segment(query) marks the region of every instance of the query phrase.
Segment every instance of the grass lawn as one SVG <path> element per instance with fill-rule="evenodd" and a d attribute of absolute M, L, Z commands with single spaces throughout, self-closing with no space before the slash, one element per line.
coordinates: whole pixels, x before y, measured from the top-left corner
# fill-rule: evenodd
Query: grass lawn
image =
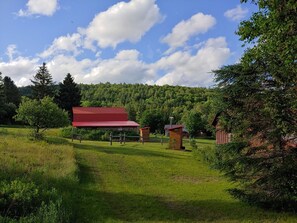
<path fill-rule="evenodd" d="M 73 213 L 72 222 L 176 222 L 297 222 L 297 216 L 293 214 L 270 212 L 249 206 L 231 197 L 225 190 L 233 186 L 216 171 L 210 169 L 205 163 L 194 158 L 191 152 L 174 151 L 166 149 L 167 145 L 162 145 L 158 143 L 147 143 L 143 144 L 131 142 L 122 145 L 115 143 L 111 146 L 106 142 L 85 141 L 72 143 L 68 141 L 67 149 L 71 145 L 75 154 L 76 164 L 78 168 L 78 174 L 79 182 L 69 187 L 65 186 L 64 190 L 71 194 Z M 8 132 L 2 135 L 14 135 L 17 141 L 21 143 L 26 140 L 17 134 L 26 135 L 26 130 L 7 128 Z M 211 140 L 198 140 L 198 146 L 210 146 L 215 142 Z M 69 173 L 72 177 L 73 169 L 68 169 L 64 166 L 59 166 L 61 173 Z M 58 143 L 65 141 L 56 137 L 50 140 Z M 57 131 L 53 130 L 49 133 L 53 138 Z M 51 156 L 46 152 L 44 156 Z M 73 166 L 73 161 L 68 164 Z"/>

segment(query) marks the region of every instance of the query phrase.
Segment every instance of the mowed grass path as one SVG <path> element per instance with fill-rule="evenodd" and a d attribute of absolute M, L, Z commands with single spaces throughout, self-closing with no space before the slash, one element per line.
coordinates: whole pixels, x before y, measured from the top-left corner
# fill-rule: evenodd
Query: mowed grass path
<path fill-rule="evenodd" d="M 129 143 L 122 145 L 115 143 L 111 146 L 106 142 L 97 142 L 83 141 L 82 143 L 74 142 L 74 146 L 80 171 L 79 175 L 80 185 L 77 191 L 77 207 L 76 216 L 77 222 L 297 222 L 297 216 L 293 214 L 278 213 L 265 211 L 252 207 L 232 198 L 225 190 L 233 186 L 216 171 L 211 169 L 201 161 L 193 158 L 191 152 L 174 151 L 166 149 L 166 145 L 147 143 L 143 145 L 138 143 Z M 205 144 L 213 144 L 213 141 L 199 141 Z"/>

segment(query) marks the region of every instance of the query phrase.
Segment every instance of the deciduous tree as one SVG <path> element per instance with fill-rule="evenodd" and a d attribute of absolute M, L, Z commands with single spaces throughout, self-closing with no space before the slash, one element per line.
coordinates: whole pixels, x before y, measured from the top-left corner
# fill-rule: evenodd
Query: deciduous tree
<path fill-rule="evenodd" d="M 17 115 L 15 117 L 16 120 L 24 122 L 28 124 L 34 128 L 34 137 L 38 139 L 42 137 L 42 134 L 47 128 L 62 127 L 69 123 L 68 118 L 67 112 L 61 109 L 54 103 L 52 98 L 46 96 L 42 100 L 34 99 L 30 99 L 23 96 L 22 101 L 17 111 Z"/>

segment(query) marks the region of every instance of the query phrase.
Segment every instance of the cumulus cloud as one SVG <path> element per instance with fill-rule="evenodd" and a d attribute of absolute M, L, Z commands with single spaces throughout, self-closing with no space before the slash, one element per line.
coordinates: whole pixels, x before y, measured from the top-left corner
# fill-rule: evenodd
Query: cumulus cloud
<path fill-rule="evenodd" d="M 54 81 L 57 82 L 61 82 L 65 77 L 67 73 L 71 73 L 75 80 L 81 83 L 84 75 L 87 75 L 94 67 L 98 66 L 99 62 L 99 59 L 94 60 L 86 59 L 79 60 L 76 58 L 72 56 L 68 55 L 69 56 L 63 55 L 61 54 L 54 57 L 50 60 L 47 64 L 48 69 L 52 76 Z"/>
<path fill-rule="evenodd" d="M 79 33 L 75 33 L 71 35 L 62 36 L 58 38 L 55 39 L 50 47 L 49 47 L 39 55 L 40 57 L 44 58 L 52 56 L 63 53 L 71 53 L 76 56 L 77 55 L 81 52 L 80 47 L 81 47 L 83 43 L 82 37 Z"/>
<path fill-rule="evenodd" d="M 56 54 L 46 61 L 49 71 L 52 75 L 55 82 L 61 82 L 67 73 L 71 73 L 74 77 L 76 82 L 81 83 L 97 83 L 101 82 L 122 83 L 144 83 L 162 85 L 166 84 L 173 85 L 196 86 L 209 86 L 213 84 L 213 77 L 211 71 L 223 65 L 231 54 L 224 37 L 209 38 L 206 42 L 200 44 L 200 48 L 196 49 L 194 53 L 190 51 L 179 51 L 163 57 L 154 63 L 149 64 L 142 61 L 140 52 L 134 49 L 119 51 L 114 57 L 107 59 L 103 59 L 99 57 L 92 59 L 85 59 L 79 60 L 74 55 Z M 42 58 L 38 57 L 32 59 L 19 56 L 6 62 L 0 61 L 0 69 L 4 75 L 10 76 L 15 82 L 19 86 L 27 85 L 31 84 L 30 80 L 36 73 L 43 60 Z M 12 47 L 14 51 L 17 48 Z M 163 76 L 159 76 L 161 73 Z"/>
<path fill-rule="evenodd" d="M 14 80 L 15 84 L 18 86 L 22 86 L 31 84 L 30 79 L 32 79 L 32 76 L 35 75 L 37 67 L 38 67 L 38 59 L 36 58 L 32 59 L 24 57 L 18 57 L 16 58 L 11 60 L 7 62 L 1 61 L 0 62 L 0 71 L 2 72 L 3 76 L 8 76 Z"/>
<path fill-rule="evenodd" d="M 155 70 L 151 68 L 151 66 L 139 60 L 139 52 L 135 50 L 123 50 L 118 53 L 114 58 L 103 60 L 95 67 L 91 71 L 91 72 L 83 77 L 82 82 L 87 83 L 109 82 L 114 83 L 144 83 L 155 78 Z"/>
<path fill-rule="evenodd" d="M 194 15 L 190 18 L 191 19 L 181 21 L 172 29 L 171 33 L 170 33 L 162 39 L 162 42 L 167 43 L 170 47 L 172 50 L 185 45 L 185 44 L 192 36 L 204 33 L 208 31 L 209 29 L 215 25 L 216 21 L 214 17 L 210 15 L 206 15 L 202 13 L 198 13 Z"/>
<path fill-rule="evenodd" d="M 135 42 L 139 41 L 144 34 L 155 24 L 160 21 L 162 17 L 159 10 L 158 6 L 155 4 L 155 0 L 132 0 L 128 2 L 120 2 L 116 4 L 111 7 L 106 11 L 97 14 L 93 20 L 85 30 L 81 29 L 80 32 L 86 34 L 86 42 L 88 46 L 91 46 L 91 43 L 95 41 L 99 47 L 103 48 L 110 47 L 114 48 L 120 43 L 126 41 Z"/>
<path fill-rule="evenodd" d="M 226 11 L 224 14 L 224 16 L 228 18 L 233 21 L 239 21 L 245 17 L 248 13 L 248 9 L 244 9 L 240 6 L 242 5 L 238 5 L 237 7 Z"/>
<path fill-rule="evenodd" d="M 195 55 L 191 55 L 189 52 L 176 52 L 159 60 L 155 65 L 157 69 L 165 71 L 165 75 L 155 82 L 158 85 L 162 85 L 166 84 L 173 85 L 196 86 L 210 86 L 213 82 L 213 76 L 211 73 L 211 71 L 223 65 L 230 55 L 230 50 L 227 46 L 226 41 L 224 37 L 220 37 L 216 38 L 212 38 L 208 39 L 200 49 L 198 49 Z"/>
<path fill-rule="evenodd" d="M 58 0 L 29 0 L 26 5 L 27 7 L 27 9 L 23 10 L 24 9 L 19 10 L 18 14 L 19 16 L 23 16 L 38 15 L 51 16 L 55 13 L 58 8 Z"/>

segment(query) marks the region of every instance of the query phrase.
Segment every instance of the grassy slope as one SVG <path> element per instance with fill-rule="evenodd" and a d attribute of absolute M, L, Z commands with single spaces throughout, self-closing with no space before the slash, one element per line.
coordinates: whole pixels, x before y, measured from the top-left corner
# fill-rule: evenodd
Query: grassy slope
<path fill-rule="evenodd" d="M 194 159 L 190 152 L 171 151 L 164 149 L 167 147 L 159 144 L 145 144 L 129 143 L 125 145 L 114 144 L 110 146 L 105 142 L 86 142 L 81 143 L 74 143 L 81 172 L 81 188 L 83 192 L 81 196 L 80 211 L 77 216 L 79 221 L 90 222 L 201 222 L 209 221 L 220 222 L 292 222 L 297 221 L 297 216 L 267 212 L 246 205 L 230 197 L 226 191 L 231 185 L 215 171 L 208 168 L 205 164 Z M 208 140 L 201 143 L 209 143 Z"/>
<path fill-rule="evenodd" d="M 58 194 L 63 197 L 63 201 L 67 209 L 72 209 L 73 194 L 71 188 L 77 187 L 78 183 L 77 170 L 77 166 L 75 157 L 75 153 L 72 146 L 64 139 L 64 144 L 49 144 L 45 142 L 35 142 L 28 139 L 28 129 L 14 128 L 6 128 L 0 127 L 0 180 L 11 180 L 20 179 L 26 181 L 33 181 L 37 185 L 49 189 L 54 187 L 58 190 Z M 71 210 L 66 210 L 70 216 L 71 218 Z M 55 140 L 61 142 L 63 139 Z"/>
<path fill-rule="evenodd" d="M 106 142 L 96 142 L 84 141 L 80 143 L 74 141 L 73 145 L 79 170 L 80 184 L 75 183 L 75 162 L 73 156 L 73 149 L 68 145 L 50 145 L 31 142 L 22 136 L 27 135 L 27 129 L 9 128 L 7 132 L 0 130 L 0 138 L 1 142 L 0 149 L 1 169 L 3 173 L 5 164 L 10 172 L 28 173 L 34 176 L 40 177 L 35 170 L 40 170 L 42 178 L 45 182 L 54 179 L 55 183 L 66 196 L 74 209 L 74 219 L 78 222 L 201 222 L 209 221 L 218 222 L 297 222 L 297 215 L 269 212 L 251 207 L 236 200 L 229 196 L 226 190 L 232 186 L 217 172 L 208 168 L 203 162 L 195 160 L 190 152 L 185 152 L 166 150 L 166 145 L 129 143 L 122 145 L 115 143 L 112 147 Z M 51 141 L 56 143 L 63 142 L 63 139 L 55 138 L 56 130 L 50 130 Z M 214 141 L 202 140 L 198 142 L 200 146 L 211 145 Z M 11 167 L 17 167 L 22 171 L 17 171 Z M 8 160 L 14 160 L 14 164 Z"/>

